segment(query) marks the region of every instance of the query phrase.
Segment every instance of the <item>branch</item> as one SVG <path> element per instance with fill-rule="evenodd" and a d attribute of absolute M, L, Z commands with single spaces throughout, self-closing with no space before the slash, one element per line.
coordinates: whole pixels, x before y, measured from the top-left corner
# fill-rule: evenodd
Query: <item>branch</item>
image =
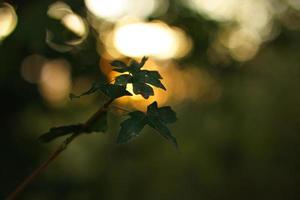
<path fill-rule="evenodd" d="M 58 148 L 51 154 L 50 155 L 46 161 L 45 161 L 38 167 L 22 182 L 18 185 L 15 189 L 6 199 L 7 200 L 14 200 L 34 179 L 36 177 L 44 170 L 48 167 L 48 165 L 58 157 L 76 137 L 77 137 L 82 133 L 73 133 L 70 137 L 66 138 Z M 102 113 L 106 111 L 109 106 L 113 101 L 113 99 L 111 99 L 107 102 L 104 105 L 98 109 L 98 111 L 93 114 L 83 125 L 84 127 L 88 128 L 95 121 L 100 117 Z"/>

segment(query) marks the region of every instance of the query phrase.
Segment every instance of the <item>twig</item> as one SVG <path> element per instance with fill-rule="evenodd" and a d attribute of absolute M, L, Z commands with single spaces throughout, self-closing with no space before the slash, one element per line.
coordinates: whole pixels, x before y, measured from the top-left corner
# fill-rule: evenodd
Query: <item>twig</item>
<path fill-rule="evenodd" d="M 131 112 L 133 112 L 127 109 L 116 105 L 112 105 L 111 107 L 112 107 L 119 110 L 123 111 L 127 113 Z"/>
<path fill-rule="evenodd" d="M 73 140 L 81 134 L 82 133 L 73 133 L 70 137 L 66 138 L 60 146 L 51 154 L 50 155 L 46 161 L 45 161 L 38 167 L 22 182 L 18 185 L 15 189 L 6 199 L 7 200 L 13 200 L 31 183 L 34 179 L 36 177 L 44 170 L 48 167 L 48 165 L 58 157 L 67 147 Z M 110 99 L 109 101 L 105 103 L 102 107 L 99 108 L 97 112 L 92 115 L 85 123 L 83 126 L 88 127 L 101 116 L 104 111 L 106 111 L 109 106 L 113 101 L 113 99 Z"/>

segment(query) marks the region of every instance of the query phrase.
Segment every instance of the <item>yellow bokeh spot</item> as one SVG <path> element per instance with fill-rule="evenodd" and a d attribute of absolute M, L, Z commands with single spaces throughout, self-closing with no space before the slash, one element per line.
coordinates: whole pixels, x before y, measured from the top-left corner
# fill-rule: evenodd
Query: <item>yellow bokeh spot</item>
<path fill-rule="evenodd" d="M 162 22 L 152 22 L 150 23 L 139 22 L 133 23 L 125 24 L 118 26 L 114 32 L 113 39 L 113 43 L 116 48 L 121 54 L 132 57 L 141 57 L 145 55 L 154 57 L 160 59 L 167 59 L 171 58 L 182 57 L 190 51 L 192 42 L 188 38 L 184 31 L 178 28 L 173 28 L 169 26 Z"/>
<path fill-rule="evenodd" d="M 53 42 L 53 38 L 58 37 L 54 35 L 54 34 L 51 30 L 47 30 L 46 35 L 46 41 L 50 47 L 60 52 L 66 52 L 71 50 L 73 48 L 70 46 L 78 45 L 82 43 L 86 38 L 88 35 L 88 28 L 86 23 L 84 19 L 79 15 L 73 12 L 70 6 L 63 2 L 59 1 L 56 2 L 51 4 L 48 8 L 47 15 L 52 18 L 58 20 L 64 27 L 72 32 L 75 36 L 69 38 L 65 41 L 63 43 L 59 43 Z"/>
<path fill-rule="evenodd" d="M 30 83 L 36 83 L 40 82 L 41 78 L 41 73 L 43 66 L 47 61 L 47 59 L 41 55 L 35 54 L 34 54 L 26 57 L 23 61 L 21 67 L 21 74 L 24 79 L 25 80 Z"/>
<path fill-rule="evenodd" d="M 96 16 L 102 18 L 104 18 L 110 20 L 114 20 L 118 18 L 123 15 L 124 15 L 127 2 L 127 0 L 85 0 L 86 8 L 87 6 L 88 10 Z"/>
<path fill-rule="evenodd" d="M 82 37 L 87 34 L 87 29 L 85 24 L 82 18 L 79 16 L 75 14 L 66 14 L 62 19 L 62 24 L 67 28 L 79 36 Z"/>
<path fill-rule="evenodd" d="M 85 0 L 85 4 L 87 8 L 92 14 L 98 18 L 104 19 L 108 21 L 114 22 L 119 20 L 124 17 L 131 17 L 139 19 L 145 19 L 155 12 L 164 12 L 164 10 L 167 6 L 166 0 Z"/>
<path fill-rule="evenodd" d="M 0 41 L 2 40 L 10 34 L 15 28 L 17 24 L 17 16 L 14 9 L 11 5 L 7 3 L 4 3 L 0 5 Z"/>
<path fill-rule="evenodd" d="M 238 29 L 231 34 L 228 43 L 228 47 L 232 56 L 237 60 L 240 61 L 246 61 L 252 59 L 256 54 L 259 48 L 260 42 L 261 42 L 259 36 L 252 32 L 246 29 Z"/>
<path fill-rule="evenodd" d="M 58 1 L 54 3 L 49 6 L 47 13 L 48 16 L 54 19 L 60 20 L 61 19 L 66 15 L 68 14 L 72 14 L 73 12 L 70 6 L 65 3 L 61 1 Z"/>
<path fill-rule="evenodd" d="M 70 67 L 69 63 L 65 60 L 58 59 L 58 60 L 49 61 L 44 64 L 41 71 L 41 79 L 39 83 L 39 87 L 41 95 L 43 96 L 46 101 L 52 104 L 58 104 L 62 103 L 67 100 L 69 92 L 70 92 L 71 84 Z"/>

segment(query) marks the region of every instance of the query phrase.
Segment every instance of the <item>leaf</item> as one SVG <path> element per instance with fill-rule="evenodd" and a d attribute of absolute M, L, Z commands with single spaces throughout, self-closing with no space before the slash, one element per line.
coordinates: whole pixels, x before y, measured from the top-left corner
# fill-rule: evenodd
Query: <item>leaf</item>
<path fill-rule="evenodd" d="M 140 68 L 142 68 L 145 64 L 148 59 L 149 58 L 144 56 L 141 61 L 140 64 Z"/>
<path fill-rule="evenodd" d="M 123 68 L 128 66 L 123 62 L 118 60 L 115 60 L 111 62 L 111 65 L 114 67 L 119 68 Z"/>
<path fill-rule="evenodd" d="M 79 133 L 84 132 L 83 126 L 82 124 L 78 124 L 76 125 L 72 125 L 56 127 L 50 129 L 49 132 L 46 133 L 40 136 L 38 139 L 39 140 L 42 142 L 49 142 L 57 138 L 58 137 L 64 136 L 73 133 Z"/>
<path fill-rule="evenodd" d="M 124 68 L 112 68 L 113 71 L 116 71 L 120 73 L 128 72 L 128 68 L 127 70 L 128 67 Z"/>
<path fill-rule="evenodd" d="M 147 107 L 147 114 L 149 122 L 149 126 L 150 126 L 158 131 L 158 133 L 159 133 L 169 141 L 176 147 L 178 146 L 176 139 L 171 133 L 165 124 L 175 122 L 177 119 L 176 114 L 169 106 L 158 108 L 157 102 L 155 101 Z"/>
<path fill-rule="evenodd" d="M 139 64 L 136 60 L 132 60 L 130 63 L 128 68 L 131 73 L 134 73 L 135 71 L 139 71 L 141 67 L 140 66 L 140 62 Z"/>
<path fill-rule="evenodd" d="M 177 120 L 176 113 L 172 110 L 170 106 L 166 106 L 164 107 L 158 108 L 157 103 L 156 101 L 154 102 L 148 106 L 147 110 L 147 114 L 150 116 L 157 116 L 162 122 L 167 123 L 172 123 L 176 121 Z"/>
<path fill-rule="evenodd" d="M 123 73 L 129 70 L 129 66 L 128 68 L 127 66 L 124 62 L 117 60 L 113 61 L 112 60 L 111 64 L 113 67 L 113 69 L 111 70 L 116 71 L 122 73 Z"/>
<path fill-rule="evenodd" d="M 173 144 L 177 148 L 178 146 L 176 138 L 173 136 L 168 128 L 165 124 L 173 122 L 177 120 L 175 112 L 168 106 L 164 107 L 158 108 L 156 100 L 147 107 L 147 114 L 140 111 L 137 111 L 129 113 L 130 118 L 126 120 L 121 123 L 121 127 L 118 138 L 118 143 L 124 143 L 135 137 L 140 134 L 140 132 L 146 124 L 147 124 L 158 132 L 162 136 Z"/>
<path fill-rule="evenodd" d="M 122 74 L 124 75 L 117 76 L 115 79 L 115 84 L 120 85 L 126 87 L 127 84 L 131 82 L 132 76 L 128 74 Z"/>
<path fill-rule="evenodd" d="M 107 116 L 107 111 L 105 111 L 101 114 L 102 115 L 98 117 L 97 120 L 94 121 L 93 124 L 90 124 L 89 131 L 92 132 L 103 132 L 103 133 L 107 131 L 108 127 Z"/>
<path fill-rule="evenodd" d="M 153 91 L 152 87 L 151 87 L 148 85 L 144 83 L 138 82 L 133 82 L 133 92 L 136 94 L 140 94 L 146 99 L 150 98 L 149 97 L 149 96 L 153 96 L 154 95 L 154 91 Z"/>
<path fill-rule="evenodd" d="M 133 138 L 139 135 L 144 126 L 147 124 L 147 117 L 143 112 L 139 111 L 137 111 L 129 113 L 130 117 L 130 118 L 126 120 L 121 123 L 121 128 L 119 134 L 118 133 L 117 143 L 125 143 L 132 139 Z"/>
<path fill-rule="evenodd" d="M 133 73 L 140 70 L 144 65 L 148 59 L 148 58 L 144 56 L 139 64 L 136 60 L 132 60 L 130 64 L 129 65 L 130 72 Z"/>
<path fill-rule="evenodd" d="M 169 129 L 164 125 L 162 121 L 159 120 L 159 118 L 152 116 L 148 116 L 149 123 L 147 124 L 153 128 L 158 131 L 158 133 L 168 140 L 169 141 L 177 148 L 178 146 L 177 140 L 176 139 L 171 133 Z"/>
<path fill-rule="evenodd" d="M 159 72 L 157 71 L 143 70 L 141 71 L 144 71 L 150 75 L 151 76 L 157 79 L 163 79 Z"/>
<path fill-rule="evenodd" d="M 162 84 L 160 80 L 161 78 L 160 74 L 156 71 L 141 70 L 141 71 L 136 74 L 135 77 L 141 82 L 149 84 L 162 89 L 166 90 L 166 89 L 163 84 Z"/>
<path fill-rule="evenodd" d="M 91 88 L 87 91 L 79 95 L 76 95 L 71 93 L 69 96 L 71 99 L 78 98 L 82 97 L 83 96 L 92 94 L 100 90 L 102 92 L 107 96 L 113 99 L 118 98 L 122 96 L 132 96 L 132 94 L 126 90 L 127 89 L 123 86 L 112 84 L 104 84 L 95 82 L 95 83 L 92 84 Z"/>
<path fill-rule="evenodd" d="M 114 84 L 126 87 L 129 83 L 133 83 L 133 92 L 136 94 L 140 94 L 146 99 L 150 98 L 149 97 L 154 95 L 154 90 L 153 92 L 152 86 L 154 86 L 166 90 L 166 89 L 159 79 L 163 79 L 162 78 L 158 71 L 141 70 L 141 69 L 145 64 L 148 59 L 147 57 L 143 57 L 140 62 L 135 61 L 137 60 L 132 60 L 128 66 L 124 63 L 120 61 L 114 61 L 111 63 L 114 67 L 113 70 L 123 73 L 123 72 L 127 72 L 130 74 L 123 74 L 119 76 L 116 77 L 115 82 Z"/>
<path fill-rule="evenodd" d="M 127 89 L 123 86 L 112 84 L 104 84 L 106 85 L 101 85 L 100 89 L 104 94 L 113 99 L 114 99 L 124 96 L 132 96 L 132 94 L 126 90 Z"/>
<path fill-rule="evenodd" d="M 112 67 L 113 65 L 113 70 L 122 73 L 127 72 L 134 73 L 139 71 L 144 65 L 148 59 L 147 57 L 143 57 L 141 61 L 142 62 L 137 62 L 136 60 L 132 60 L 128 67 L 124 62 L 117 60 L 111 62 Z"/>

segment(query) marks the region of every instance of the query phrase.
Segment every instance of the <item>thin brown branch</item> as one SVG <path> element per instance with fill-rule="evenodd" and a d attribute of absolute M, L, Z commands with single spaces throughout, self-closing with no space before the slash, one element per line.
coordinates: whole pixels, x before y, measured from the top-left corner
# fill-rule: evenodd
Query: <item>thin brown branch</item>
<path fill-rule="evenodd" d="M 14 200 L 34 179 L 36 177 L 43 171 L 47 168 L 49 164 L 57 158 L 67 147 L 74 139 L 80 135 L 80 133 L 73 133 L 70 137 L 66 138 L 60 146 L 51 154 L 50 155 L 46 161 L 45 161 L 38 167 L 22 182 L 18 185 L 15 189 L 6 199 L 7 200 Z M 104 111 L 106 111 L 109 106 L 113 101 L 113 99 L 110 99 L 109 101 L 105 103 L 102 107 L 99 108 L 97 112 L 96 112 L 85 122 L 84 127 L 88 127 L 102 115 Z"/>

